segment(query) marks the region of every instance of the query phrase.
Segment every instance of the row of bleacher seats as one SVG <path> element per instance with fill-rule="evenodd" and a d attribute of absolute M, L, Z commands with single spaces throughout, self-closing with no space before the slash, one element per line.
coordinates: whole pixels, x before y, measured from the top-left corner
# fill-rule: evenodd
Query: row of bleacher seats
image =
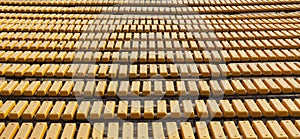
<path fill-rule="evenodd" d="M 49 0 L 37 0 L 33 1 L 19 0 L 14 0 L 10 1 L 0 0 L 0 4 L 5 5 L 63 5 L 67 6 L 80 5 L 108 5 L 121 4 L 136 5 L 140 5 L 140 4 L 153 6 L 164 5 L 179 5 L 200 6 L 208 6 L 212 5 L 217 6 L 217 5 L 221 6 L 226 5 L 261 5 L 278 4 L 282 4 L 299 3 L 299 1 L 295 0 L 291 0 L 287 1 L 279 0 L 268 1 L 260 0 L 241 0 L 235 1 L 225 0 L 221 1 L 217 0 L 201 0 L 203 1 L 197 0 L 189 0 L 191 1 L 185 0 L 175 0 L 169 1 L 165 0 L 161 1 L 145 1 L 125 0 L 115 0 L 111 1 L 107 0 L 80 0 L 75 1 L 65 0 L 57 0 L 53 1 Z"/>
<path fill-rule="evenodd" d="M 271 117 L 300 117 L 300 110 L 299 108 L 300 102 L 299 98 L 294 100 L 288 99 L 282 99 L 282 101 L 275 99 L 271 99 L 268 101 L 265 99 L 256 99 L 258 100 L 248 99 L 243 100 L 237 99 L 233 99 L 231 102 L 227 100 L 221 100 L 218 102 L 215 100 L 209 100 L 205 101 L 201 100 L 184 100 L 180 101 L 176 100 L 172 100 L 168 101 L 164 100 L 157 100 L 156 102 L 152 100 L 146 100 L 144 101 L 134 100 L 129 101 L 125 100 L 118 101 L 118 106 L 115 101 L 106 101 L 105 104 L 101 101 L 81 101 L 80 103 L 76 101 L 70 101 L 67 103 L 64 101 L 56 101 L 55 103 L 52 101 L 33 101 L 19 100 L 18 102 L 11 100 L 7 100 L 3 105 L 1 100 L 0 115 L 0 119 L 12 119 L 35 120 L 44 120 L 48 119 L 53 121 L 60 120 L 66 121 L 75 120 L 91 120 L 114 119 L 156 119 L 171 118 L 169 119 L 192 118 L 208 119 L 211 118 L 246 118 L 250 117 L 254 118 Z"/>
<path fill-rule="evenodd" d="M 0 123 L 2 133 L 0 138 L 16 138 L 18 139 L 33 138 L 57 139 L 60 137 L 63 139 L 86 139 L 93 138 L 97 139 L 110 138 L 114 139 L 119 138 L 125 138 L 129 139 L 138 138 L 146 139 L 150 138 L 157 139 L 166 138 L 181 139 L 179 138 L 188 139 L 209 139 L 210 137 L 224 139 L 228 137 L 228 139 L 241 139 L 272 138 L 288 139 L 289 138 L 299 138 L 300 121 L 298 120 L 293 121 L 289 120 L 280 120 L 282 121 L 270 120 L 266 121 L 258 120 L 251 121 L 245 120 L 241 120 L 236 123 L 233 121 L 226 121 L 222 122 L 218 121 L 212 121 L 208 123 L 204 121 L 198 121 L 194 124 L 189 122 L 182 122 L 178 123 L 174 122 L 148 122 L 150 123 L 144 122 L 137 123 L 129 122 L 119 122 L 97 123 L 92 124 L 90 123 L 81 123 L 78 125 L 75 123 L 69 123 L 63 124 L 54 122 L 48 125 L 46 122 L 38 122 L 35 124 L 28 122 L 21 123 L 15 122 L 9 122 L 8 124 Z"/>
<path fill-rule="evenodd" d="M 272 79 L 268 78 L 269 79 L 244 79 L 236 80 L 238 79 L 227 80 L 223 79 L 206 81 L 201 80 L 181 81 L 160 81 L 162 80 L 154 81 L 149 80 L 141 81 L 110 81 L 102 80 L 98 81 L 88 80 L 84 81 L 80 80 L 74 81 L 70 80 L 64 81 L 53 81 L 49 80 L 41 81 L 18 81 L 14 80 L 10 81 L 0 81 L 0 91 L 2 96 L 62 96 L 60 97 L 69 96 L 79 96 L 77 97 L 86 96 L 86 97 L 93 96 L 149 96 L 147 95 L 156 96 L 199 96 L 217 96 L 224 95 L 228 96 L 233 95 L 248 95 L 283 94 L 300 93 L 300 78 L 276 78 Z"/>
<path fill-rule="evenodd" d="M 8 19 L 12 18 L 13 19 L 79 19 L 84 20 L 89 19 L 87 20 L 100 19 L 110 19 L 114 18 L 127 19 L 133 19 L 146 18 L 146 16 L 142 14 L 140 15 L 125 15 L 119 16 L 121 15 L 101 14 L 63 14 L 45 13 L 47 14 L 41 13 L 11 13 L 7 12 L 5 13 L 0 13 L 0 17 L 3 18 Z M 241 14 L 225 15 L 227 14 L 215 15 L 173 15 L 175 16 L 169 15 L 152 15 L 151 18 L 156 19 L 164 19 L 164 18 L 168 19 L 172 18 L 181 19 L 197 19 L 206 20 L 204 19 L 213 20 L 230 20 L 237 19 L 235 20 L 248 19 L 268 19 L 289 18 L 299 18 L 299 13 L 297 12 L 293 12 L 289 13 L 269 13 Z"/>
<path fill-rule="evenodd" d="M 71 51 L 120 51 L 139 50 L 143 51 L 147 50 L 152 51 L 174 51 L 207 50 L 258 50 L 273 49 L 296 49 L 299 47 L 300 41 L 298 38 L 290 39 L 272 39 L 252 40 L 248 40 L 216 41 L 217 40 L 209 41 L 210 40 L 204 41 L 200 40 L 196 41 L 193 40 L 189 41 L 182 40 L 184 41 L 169 39 L 170 40 L 159 39 L 155 41 L 155 37 L 150 40 L 138 40 L 136 39 L 123 41 L 119 40 L 114 41 L 105 39 L 100 41 L 99 36 L 109 36 L 109 34 L 102 35 L 101 33 L 93 34 L 87 34 L 87 36 L 83 36 L 79 37 L 79 34 L 75 33 L 74 34 L 70 33 L 64 34 L 66 33 L 56 34 L 55 33 L 47 37 L 49 38 L 55 36 L 56 40 L 63 40 L 61 41 L 34 41 L 34 39 L 30 40 L 19 40 L 21 36 L 17 37 L 11 36 L 11 38 L 16 40 L 0 40 L 0 50 L 17 50 L 30 51 L 37 50 L 42 51 L 46 50 L 50 51 L 53 50 L 60 51 L 58 50 Z M 34 33 L 26 36 L 41 36 L 41 34 L 38 35 Z M 76 40 L 80 40 L 76 42 L 74 41 L 62 41 L 67 39 Z M 44 36 L 50 35 L 46 33 L 40 38 L 42 40 Z M 260 57 L 265 57 L 260 54 L 259 53 Z M 126 35 L 131 39 L 130 35 Z M 70 38 L 68 37 L 73 36 Z"/>
<path fill-rule="evenodd" d="M 37 51 L 0 51 L 0 62 L 14 62 L 25 63 L 42 62 L 49 63 L 53 62 L 58 63 L 81 62 L 86 63 L 90 62 L 93 63 L 119 63 L 158 63 L 177 63 L 192 62 L 196 63 L 217 62 L 223 62 L 256 61 L 289 61 L 300 60 L 300 52 L 296 49 L 274 49 L 272 50 L 231 50 L 209 51 L 205 50 L 201 51 L 145 51 L 145 50 L 137 52 L 95 52 L 91 51 L 87 52 L 77 51 L 50 51 L 52 52 L 44 51 L 43 52 Z M 48 50 L 45 48 L 39 47 L 39 50 Z"/>
<path fill-rule="evenodd" d="M 124 64 L 76 64 L 77 63 L 69 64 L 22 64 L 16 63 L 10 64 L 2 63 L 0 69 L 0 75 L 4 77 L 66 77 L 66 78 L 76 77 L 103 78 L 109 78 L 113 79 L 118 78 L 139 78 L 143 79 L 148 78 L 157 78 L 161 77 L 168 78 L 197 78 L 220 77 L 234 77 L 265 76 L 296 75 L 300 75 L 300 68 L 299 62 L 272 62 L 266 63 L 263 62 L 259 63 L 240 63 L 218 64 L 179 64 L 181 63 L 173 64 L 142 64 L 138 65 L 134 64 L 130 65 Z"/>
<path fill-rule="evenodd" d="M 0 12 L 35 13 L 89 13 L 93 14 L 110 13 L 115 13 L 142 14 L 140 13 L 147 14 L 205 14 L 228 13 L 237 13 L 260 12 L 266 12 L 287 11 L 285 12 L 292 11 L 296 11 L 300 9 L 299 4 L 286 4 L 282 5 L 259 5 L 237 6 L 207 6 L 191 7 L 187 6 L 173 7 L 151 7 L 129 6 L 125 6 L 119 5 L 107 7 L 95 7 L 97 6 L 91 7 L 84 6 L 72 7 L 58 7 L 42 6 L 44 7 L 36 6 L 0 6 Z"/>
<path fill-rule="evenodd" d="M 266 31 L 270 32 L 277 31 L 283 31 L 287 30 L 291 31 L 296 30 L 296 32 L 299 32 L 300 26 L 299 24 L 247 24 L 223 25 L 177 25 L 173 24 L 169 25 L 130 25 L 93 25 L 95 24 L 89 25 L 80 25 L 54 24 L 15 24 L 12 23 L 8 24 L 0 24 L 0 31 L 20 32 L 20 31 L 24 32 L 28 31 L 33 32 L 97 32 L 108 32 L 106 31 L 115 32 L 125 32 L 123 33 L 132 32 L 142 32 L 140 33 L 147 32 L 233 32 Z M 300 36 L 296 33 L 292 33 L 294 34 Z M 287 35 L 288 37 L 291 35 Z"/>
<path fill-rule="evenodd" d="M 300 0 L 236 0 L 232 1 L 226 0 L 173 0 L 169 1 L 103 0 L 14 0 L 8 1 L 0 0 L 0 63 L 0 101 L 0 139 L 43 139 L 90 139 L 115 139 L 119 138 L 130 139 L 136 138 L 143 139 L 181 138 L 188 139 L 296 139 L 300 138 L 300 101 L 298 97 L 300 92 L 300 65 L 298 61 L 300 57 L 300 13 L 295 11 L 300 10 Z M 212 121 L 207 123 L 201 120 Z"/>
<path fill-rule="evenodd" d="M 90 43 L 89 41 L 103 41 L 106 45 L 106 41 L 111 42 L 113 46 L 116 42 L 116 44 L 121 43 L 121 47 L 130 47 L 131 43 L 135 45 L 132 47 L 140 47 L 139 42 L 143 45 L 148 45 L 147 42 L 151 43 L 151 47 L 159 47 L 163 48 L 165 43 L 169 45 L 173 44 L 176 49 L 181 47 L 187 50 L 191 47 L 204 47 L 206 43 L 218 43 L 217 46 L 210 46 L 213 47 L 218 47 L 222 49 L 222 45 L 228 49 L 228 47 L 238 47 L 239 50 L 241 47 L 249 49 L 251 47 L 255 46 L 264 48 L 266 47 L 270 48 L 274 47 L 285 48 L 298 48 L 299 41 L 300 31 L 295 31 L 291 30 L 289 31 L 268 31 L 226 32 L 221 33 L 219 32 L 216 33 L 212 32 L 179 32 L 163 33 L 159 32 L 141 33 L 116 33 L 118 32 L 111 33 L 107 32 L 101 33 L 82 33 L 82 35 L 79 33 L 71 33 L 29 32 L 4 32 L 0 33 L 0 42 L 3 43 L 1 47 L 3 48 L 11 42 L 15 45 L 19 43 L 19 41 L 36 41 L 33 43 L 43 43 L 43 41 L 47 41 L 47 43 L 51 43 L 48 41 L 56 41 L 53 43 L 60 41 L 88 41 L 85 43 Z M 82 49 L 90 47 L 89 45 L 81 48 L 82 42 L 78 42 L 80 44 L 77 49 Z M 157 42 L 160 43 L 159 46 L 155 46 Z M 249 45 L 246 43 L 250 43 Z"/>
<path fill-rule="evenodd" d="M 107 16 L 103 15 L 99 15 L 94 19 L 90 20 L 84 19 L 22 19 L 6 18 L 0 19 L 0 24 L 45 24 L 49 25 L 53 24 L 74 25 L 107 25 L 105 24 L 112 25 L 176 25 L 180 24 L 191 25 L 233 25 L 254 24 L 255 26 L 259 26 L 259 24 L 276 24 L 278 27 L 282 24 L 295 25 L 293 24 L 299 25 L 299 18 L 287 18 L 265 19 L 207 19 L 204 17 L 191 16 L 186 15 L 180 16 L 177 15 L 157 17 L 156 18 L 152 17 L 142 16 L 142 15 L 135 17 L 127 17 L 116 15 L 109 15 Z"/>

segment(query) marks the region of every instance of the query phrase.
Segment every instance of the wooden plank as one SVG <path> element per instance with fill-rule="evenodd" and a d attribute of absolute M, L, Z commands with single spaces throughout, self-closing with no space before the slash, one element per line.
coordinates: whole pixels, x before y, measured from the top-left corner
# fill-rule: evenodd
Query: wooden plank
<path fill-rule="evenodd" d="M 73 95 L 77 96 L 81 96 L 82 95 L 82 91 L 84 88 L 84 81 L 76 81 L 75 85 L 72 92 L 73 94 Z"/>
<path fill-rule="evenodd" d="M 90 110 L 90 106 L 91 108 L 90 103 L 89 101 L 82 101 L 77 110 L 76 119 L 83 120 L 84 120 L 88 118 L 88 114 Z"/>
<path fill-rule="evenodd" d="M 122 134 L 122 138 L 131 139 L 135 138 L 134 137 L 134 126 L 132 122 L 125 122 L 123 123 Z"/>
<path fill-rule="evenodd" d="M 179 139 L 180 138 L 179 135 L 177 126 L 176 122 L 167 122 L 166 125 L 166 127 L 168 138 L 173 139 Z"/>
<path fill-rule="evenodd" d="M 185 82 L 183 81 L 176 81 L 176 83 L 177 91 L 178 95 L 182 96 L 183 94 L 183 97 L 186 93 L 186 91 Z"/>
<path fill-rule="evenodd" d="M 143 81 L 143 85 L 142 94 L 144 96 L 150 95 L 151 93 L 151 81 Z"/>
<path fill-rule="evenodd" d="M 89 137 L 91 129 L 91 125 L 88 123 L 80 123 L 80 124 L 76 137 L 76 139 L 89 139 Z"/>
<path fill-rule="evenodd" d="M 271 106 L 275 111 L 277 116 L 284 117 L 285 117 L 289 115 L 288 111 L 278 99 L 271 99 L 270 98 L 269 103 Z"/>
<path fill-rule="evenodd" d="M 198 117 L 201 118 L 207 118 L 208 116 L 208 111 L 206 106 L 203 100 L 195 100 L 195 107 L 197 114 Z"/>
<path fill-rule="evenodd" d="M 166 77 L 168 76 L 168 73 L 167 68 L 165 64 L 160 64 L 159 67 L 159 71 L 161 76 Z"/>
<path fill-rule="evenodd" d="M 46 77 L 54 77 L 55 73 L 58 71 L 59 67 L 60 66 L 56 64 L 52 64 L 45 74 Z"/>
<path fill-rule="evenodd" d="M 259 93 L 262 94 L 268 94 L 269 93 L 269 89 L 268 88 L 261 79 L 254 79 L 252 80 L 254 85 L 255 85 L 258 90 Z"/>
<path fill-rule="evenodd" d="M 92 133 L 92 138 L 103 139 L 104 131 L 105 127 L 104 123 L 94 123 Z"/>
<path fill-rule="evenodd" d="M 120 65 L 119 76 L 121 78 L 126 78 L 128 74 L 128 66 L 126 65 Z"/>
<path fill-rule="evenodd" d="M 63 130 L 61 137 L 63 139 L 73 139 L 76 131 L 76 123 L 66 123 Z"/>
<path fill-rule="evenodd" d="M 51 111 L 49 114 L 49 119 L 52 120 L 59 120 L 62 114 L 64 109 L 65 109 L 65 101 L 56 101 L 56 102 Z"/>
<path fill-rule="evenodd" d="M 1 93 L 2 95 L 7 96 L 11 95 L 11 94 L 18 85 L 19 82 L 17 81 L 11 81 L 2 89 Z"/>
<path fill-rule="evenodd" d="M 258 90 L 255 86 L 251 81 L 252 80 L 247 79 L 246 80 L 242 80 L 242 83 L 245 88 L 246 89 L 248 94 L 257 94 L 258 92 Z"/>
<path fill-rule="evenodd" d="M 182 138 L 187 139 L 195 139 L 195 138 L 194 134 L 193 129 L 190 122 L 181 122 L 180 125 L 180 129 L 182 137 Z"/>
<path fill-rule="evenodd" d="M 283 130 L 279 124 L 276 120 L 271 120 L 267 121 L 266 125 L 269 130 L 274 138 L 281 139 L 288 139 L 288 137 L 284 130 Z"/>
<path fill-rule="evenodd" d="M 141 102 L 139 101 L 131 101 L 131 105 L 130 118 L 133 119 L 140 119 L 141 115 Z"/>
<path fill-rule="evenodd" d="M 277 78 L 276 77 L 275 82 L 280 88 L 283 93 L 292 93 L 293 89 L 292 88 L 284 79 Z"/>
<path fill-rule="evenodd" d="M 300 110 L 291 99 L 282 99 L 282 103 L 289 112 L 289 115 L 295 117 L 296 117 L 300 116 Z"/>
<path fill-rule="evenodd" d="M 62 87 L 59 94 L 62 96 L 69 96 L 74 86 L 74 82 L 72 81 L 66 81 Z"/>
<path fill-rule="evenodd" d="M 46 122 L 39 122 L 37 123 L 36 123 L 35 127 L 34 127 L 32 132 L 30 138 L 41 139 L 43 139 L 45 134 L 46 134 L 46 132 L 48 127 Z"/>
<path fill-rule="evenodd" d="M 206 81 L 198 81 L 198 87 L 200 91 L 200 94 L 204 96 L 209 96 L 210 94 L 210 88 L 207 83 Z"/>
<path fill-rule="evenodd" d="M 118 118 L 122 119 L 126 119 L 128 114 L 128 101 L 119 101 L 118 109 L 117 114 Z"/>
<path fill-rule="evenodd" d="M 15 101 L 9 100 L 7 100 L 0 108 L 0 119 L 5 119 L 11 111 L 12 111 L 16 104 Z"/>
<path fill-rule="evenodd" d="M 181 116 L 180 106 L 178 100 L 170 100 L 170 117 L 173 118 L 180 118 Z"/>
<path fill-rule="evenodd" d="M 297 139 L 295 138 L 300 138 L 300 133 L 298 129 L 296 127 L 292 122 L 291 120 L 281 120 L 280 124 L 282 128 L 283 128 L 285 132 L 288 136 L 290 138 Z"/>
<path fill-rule="evenodd" d="M 169 96 L 174 96 L 175 95 L 175 91 L 173 81 L 166 81 L 165 84 L 166 82 L 165 88 L 166 86 L 166 95 Z"/>
<path fill-rule="evenodd" d="M 271 133 L 269 131 L 265 125 L 263 121 L 259 120 L 256 120 L 252 122 L 252 126 L 260 139 L 271 139 L 273 138 Z"/>
<path fill-rule="evenodd" d="M 154 81 L 154 95 L 158 96 L 162 96 L 164 92 L 163 93 L 162 81 Z"/>
<path fill-rule="evenodd" d="M 261 111 L 258 107 L 254 101 L 255 100 L 250 99 L 246 99 L 244 102 L 245 106 L 248 110 L 251 116 L 254 117 L 261 117 L 262 116 L 262 112 Z"/>
<path fill-rule="evenodd" d="M 107 138 L 119 138 L 119 123 L 113 122 L 112 122 L 108 123 L 108 125 Z"/>
<path fill-rule="evenodd" d="M 107 95 L 110 96 L 116 96 L 116 95 L 118 88 L 118 81 L 111 81 L 108 86 L 107 91 Z"/>
<path fill-rule="evenodd" d="M 87 82 L 83 91 L 83 95 L 86 96 L 93 96 L 94 94 L 95 89 L 96 85 L 95 81 L 87 81 Z"/>
<path fill-rule="evenodd" d="M 154 117 L 154 110 L 153 105 L 154 107 L 154 102 L 151 100 L 147 100 L 145 101 L 144 102 L 144 118 L 147 119 L 153 119 Z"/>
<path fill-rule="evenodd" d="M 217 80 L 210 80 L 209 83 L 210 87 L 212 91 L 213 95 L 218 96 L 223 95 L 223 91 Z"/>
<path fill-rule="evenodd" d="M 22 113 L 22 118 L 27 120 L 29 119 L 33 119 L 40 106 L 40 101 L 31 101 L 28 106 L 25 110 L 23 114 Z"/>
<path fill-rule="evenodd" d="M 12 110 L 9 114 L 9 119 L 19 119 L 24 111 L 27 107 L 28 105 L 28 101 L 22 101 L 22 100 L 17 103 L 17 104 Z"/>
<path fill-rule="evenodd" d="M 204 122 L 197 121 L 196 124 L 196 126 L 195 127 L 198 138 L 199 139 L 210 139 L 210 135 L 207 127 L 207 124 Z"/>
<path fill-rule="evenodd" d="M 35 94 L 35 92 L 39 90 L 39 87 L 42 87 L 39 85 L 41 85 L 40 81 L 32 81 L 30 85 L 25 89 L 24 94 L 26 96 L 31 96 Z M 47 89 L 46 87 L 45 89 Z"/>
<path fill-rule="evenodd" d="M 257 136 L 254 131 L 249 122 L 250 121 L 239 121 L 238 126 L 240 130 L 240 131 L 245 139 L 257 139 Z"/>
<path fill-rule="evenodd" d="M 105 91 L 107 86 L 107 82 L 105 81 L 99 81 L 95 89 L 95 96 L 104 96 Z"/>
<path fill-rule="evenodd" d="M 235 100 L 232 100 L 232 106 L 234 109 L 238 117 L 248 117 L 249 113 L 248 115 L 248 111 L 241 100 L 237 99 L 233 99 Z"/>
<path fill-rule="evenodd" d="M 29 138 L 29 136 L 31 133 L 33 129 L 33 124 L 31 123 L 22 123 L 21 127 L 19 128 L 18 132 L 14 138 L 19 139 L 25 139 Z"/>
<path fill-rule="evenodd" d="M 107 101 L 105 107 L 103 115 L 104 120 L 105 119 L 113 119 L 114 118 L 115 108 L 116 105 L 114 101 Z"/>
<path fill-rule="evenodd" d="M 87 72 L 89 68 L 89 65 L 85 64 L 81 64 L 77 72 L 76 76 L 81 77 L 85 77 Z"/>
<path fill-rule="evenodd" d="M 130 88 L 131 95 L 135 96 L 139 96 L 140 92 L 140 81 L 132 81 L 131 90 Z"/>
<path fill-rule="evenodd" d="M 188 81 L 187 83 L 189 94 L 189 95 L 196 96 L 197 96 L 199 91 L 195 81 Z"/>
<path fill-rule="evenodd" d="M 242 139 L 240 134 L 234 122 L 232 121 L 224 121 L 224 129 L 226 133 L 227 134 L 229 139 Z"/>
<path fill-rule="evenodd" d="M 106 77 L 108 70 L 108 65 L 106 64 L 101 64 L 98 72 L 98 77 L 102 78 Z M 102 58 L 103 60 L 103 57 Z"/>
<path fill-rule="evenodd" d="M 162 124 L 161 122 L 152 122 L 152 126 L 153 138 L 156 139 L 160 139 L 165 138 L 163 125 Z"/>
<path fill-rule="evenodd" d="M 167 108 L 166 107 L 167 105 L 165 100 L 158 100 L 157 103 L 157 118 L 165 118 L 167 115 Z"/>
<path fill-rule="evenodd" d="M 6 127 L 2 133 L 0 137 L 0 138 L 5 139 L 13 139 L 19 128 L 19 123 L 13 122 L 9 122 L 11 123 L 8 123 Z"/>
<path fill-rule="evenodd" d="M 77 102 L 73 101 L 69 101 L 62 116 L 62 119 L 65 120 L 72 120 L 74 116 L 78 106 Z"/>
<path fill-rule="evenodd" d="M 234 93 L 234 91 L 231 85 L 228 80 L 222 80 L 221 79 L 220 84 L 222 88 L 223 91 L 224 89 L 224 94 L 227 95 L 233 95 Z"/>
<path fill-rule="evenodd" d="M 137 65 L 130 65 L 129 73 L 129 77 L 132 78 L 136 78 L 138 76 L 137 73 Z"/>
<path fill-rule="evenodd" d="M 52 101 L 44 101 L 39 109 L 36 114 L 36 119 L 41 120 L 45 120 L 47 117 L 53 105 Z"/>
<path fill-rule="evenodd" d="M 61 131 L 62 129 L 62 125 L 59 123 L 51 123 L 50 128 L 48 130 L 45 138 L 48 139 L 58 139 Z"/>
<path fill-rule="evenodd" d="M 94 101 L 93 105 L 90 112 L 90 119 L 100 119 L 102 110 L 103 108 L 103 102 L 101 101 Z"/>
<path fill-rule="evenodd" d="M 194 118 L 194 110 L 193 105 L 191 100 L 182 100 L 182 106 L 184 114 L 184 117 L 187 118 Z"/>
<path fill-rule="evenodd" d="M 37 71 L 40 67 L 40 65 L 38 65 L 34 64 L 36 65 L 31 65 L 31 67 L 27 70 L 26 71 L 24 74 L 26 77 L 30 77 L 34 76 Z"/>
<path fill-rule="evenodd" d="M 223 113 L 224 116 L 227 117 L 234 117 L 235 115 L 234 109 L 232 107 L 229 101 L 227 100 L 220 100 L 219 104 L 221 109 L 222 109 Z"/>
<path fill-rule="evenodd" d="M 298 93 L 300 92 L 300 85 L 295 79 L 291 78 L 285 78 L 285 81 L 293 88 L 293 92 Z"/>
<path fill-rule="evenodd" d="M 140 122 L 137 124 L 137 138 L 148 139 L 149 138 L 148 127 L 148 123 Z"/>
<path fill-rule="evenodd" d="M 226 139 L 226 137 L 223 130 L 222 126 L 220 122 L 212 121 L 211 121 L 209 125 L 210 125 L 210 130 L 213 138 L 224 139 Z"/>
<path fill-rule="evenodd" d="M 219 104 L 216 104 L 218 103 L 214 100 L 207 100 L 207 108 L 211 117 L 222 117 L 223 115 L 223 114 L 220 108 L 219 109 Z"/>
<path fill-rule="evenodd" d="M 50 64 L 45 64 L 41 65 L 41 66 L 36 72 L 35 76 L 39 77 L 43 77 L 46 73 L 50 67 Z"/>
<path fill-rule="evenodd" d="M 57 96 L 63 84 L 62 81 L 54 81 L 54 82 L 48 91 L 48 95 L 51 96 Z"/>

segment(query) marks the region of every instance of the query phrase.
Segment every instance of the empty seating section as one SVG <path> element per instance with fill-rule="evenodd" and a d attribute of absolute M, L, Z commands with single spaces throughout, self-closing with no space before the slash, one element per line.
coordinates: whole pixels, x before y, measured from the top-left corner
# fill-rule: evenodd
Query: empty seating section
<path fill-rule="evenodd" d="M 300 134 L 300 30 L 300 0 L 294 0 L 147 0 L 141 1 L 131 0 L 0 0 L 0 139 L 91 139 L 135 139 L 161 139 L 166 138 L 181 139 L 300 139 Z"/>
<path fill-rule="evenodd" d="M 281 11 L 286 12 L 299 10 L 299 4 L 295 4 L 286 4 L 282 5 L 278 4 L 266 5 L 253 5 L 221 6 L 191 6 L 180 4 L 174 7 L 170 7 L 167 5 L 159 5 L 163 7 L 158 8 L 157 6 L 143 8 L 137 5 L 125 6 L 129 4 L 122 4 L 114 6 L 114 5 L 109 7 L 103 6 L 104 7 L 88 6 L 67 7 L 63 7 L 41 6 L 43 7 L 37 6 L 8 6 L 6 5 L 0 6 L 0 12 L 32 13 L 37 13 L 35 12 L 44 13 L 89 13 L 133 13 L 131 12 L 150 14 L 158 14 L 164 12 L 163 14 L 193 14 L 197 13 L 202 14 L 235 13 L 268 12 L 272 12 Z"/>
<path fill-rule="evenodd" d="M 299 3 L 299 1 L 295 0 L 291 0 L 287 1 L 279 0 L 268 1 L 258 0 L 237 1 L 223 0 L 222 1 L 216 0 L 201 0 L 203 1 L 197 0 L 192 0 L 188 1 L 188 0 L 183 1 L 179 0 L 167 1 L 168 0 L 156 1 L 140 1 L 120 0 L 116 0 L 112 1 L 106 0 L 96 0 L 92 1 L 88 0 L 80 0 L 74 1 L 58 0 L 54 1 L 46 0 L 37 0 L 33 1 L 19 0 L 14 0 L 10 1 L 0 0 L 0 4 L 7 5 L 59 5 L 103 5 L 126 4 L 137 4 L 135 5 L 143 4 L 164 5 L 168 5 L 184 4 L 190 6 L 200 6 L 217 5 L 221 6 L 228 5 L 261 5 L 280 4 Z"/>
<path fill-rule="evenodd" d="M 202 80 L 176 81 L 123 81 L 111 80 L 113 81 L 101 80 L 97 81 L 91 80 L 79 80 L 75 81 L 71 80 L 61 81 L 52 80 L 42 81 L 17 81 L 13 80 L 9 81 L 0 80 L 0 94 L 3 96 L 53 96 L 51 97 L 58 96 L 62 97 L 67 96 L 108 96 L 159 96 L 208 96 L 212 95 L 216 96 L 223 95 L 247 95 L 282 94 L 300 93 L 300 78 L 294 78 L 287 77 L 283 78 L 269 78 L 263 79 L 259 78 L 247 79 L 235 79 L 229 80 L 223 79 L 206 81 Z"/>
<path fill-rule="evenodd" d="M 28 122 L 20 123 L 14 122 L 6 123 L 0 123 L 1 127 L 1 138 L 13 138 L 14 136 L 18 138 L 44 138 L 49 139 L 61 137 L 65 139 L 70 139 L 75 138 L 79 139 L 98 138 L 135 138 L 133 137 L 142 138 L 151 138 L 158 139 L 163 137 L 179 139 L 180 138 L 188 139 L 193 138 L 206 139 L 210 137 L 217 138 L 242 139 L 242 137 L 251 138 L 285 138 L 283 139 L 292 138 L 299 138 L 299 120 L 294 121 L 288 120 L 280 120 L 282 121 L 270 120 L 265 121 L 259 120 L 250 121 L 246 120 L 242 120 L 236 123 L 233 121 L 226 121 L 224 122 L 216 121 L 208 123 L 199 121 L 192 125 L 190 122 L 181 122 L 177 124 L 176 122 L 165 122 L 167 123 L 159 122 L 138 122 L 140 123 L 126 122 L 121 123 L 117 122 L 111 122 L 105 123 L 97 122 L 92 125 L 89 123 L 81 123 L 78 125 L 75 123 L 65 123 L 67 124 L 55 123 L 48 124 L 45 122 L 38 122 L 35 124 Z"/>
<path fill-rule="evenodd" d="M 30 33 L 30 37 L 28 33 L 24 33 L 31 40 L 16 40 L 4 40 L 0 41 L 0 50 L 24 50 L 31 51 L 35 50 L 46 51 L 95 51 L 120 51 L 139 50 L 144 51 L 148 49 L 154 51 L 175 50 L 179 51 L 196 50 L 219 50 L 223 49 L 228 50 L 248 50 L 281 49 L 298 49 L 300 43 L 299 39 L 294 38 L 288 39 L 277 39 L 249 40 L 243 40 L 221 41 L 212 41 L 218 39 L 214 38 L 210 41 L 199 41 L 195 40 L 187 41 L 179 41 L 175 32 L 174 36 L 176 37 L 172 40 L 169 36 L 169 40 L 160 40 L 156 41 L 152 40 L 147 41 L 145 37 L 145 41 L 127 41 L 115 40 L 117 41 L 109 40 L 100 40 L 102 41 L 93 40 L 93 38 L 102 33 L 92 33 L 92 39 L 83 41 L 78 41 L 78 34 L 67 33 L 61 34 L 60 38 L 47 38 L 51 40 L 43 41 L 37 40 L 44 36 L 43 33 Z M 58 34 L 53 33 L 50 37 L 58 37 Z M 128 39 L 132 39 L 132 34 L 126 35 Z M 39 38 L 32 38 L 32 35 L 38 35 Z M 187 33 L 187 37 L 191 37 L 191 33 Z M 155 38 L 155 33 L 152 33 L 152 37 Z M 182 37 L 185 38 L 185 33 L 182 33 Z M 162 37 L 161 32 L 158 36 Z M 121 35 L 124 39 L 125 34 Z M 203 35 L 207 37 L 207 33 Z M 116 39 L 116 36 L 112 36 L 112 37 Z M 45 33 L 45 36 L 50 35 Z M 138 35 L 136 38 L 140 38 Z M 241 37 L 237 35 L 236 37 Z"/>
<path fill-rule="evenodd" d="M 293 117 L 295 118 L 300 117 L 300 99 L 280 99 L 248 99 L 240 100 L 242 99 L 223 100 L 217 101 L 212 99 L 204 100 L 146 100 L 145 101 L 135 100 L 128 101 L 122 100 L 117 103 L 114 101 L 83 101 L 79 102 L 75 101 L 57 101 L 55 102 L 50 100 L 38 101 L 34 100 L 30 101 L 24 100 L 20 100 L 17 102 L 13 100 L 7 100 L 4 102 L 1 101 L 0 114 L 0 119 L 8 119 L 15 120 L 13 119 L 34 120 L 47 120 L 56 121 L 61 120 L 66 121 L 75 120 L 90 120 L 113 119 L 177 119 L 183 118 L 192 119 L 197 118 L 201 119 L 218 118 L 260 118 L 264 117 L 268 118 L 275 117 Z"/>
<path fill-rule="evenodd" d="M 276 76 L 289 75 L 300 75 L 300 62 L 276 62 L 262 63 L 264 62 L 256 63 L 241 63 L 219 64 L 209 63 L 211 64 L 196 64 L 192 62 L 191 64 L 181 64 L 177 63 L 173 64 L 144 64 L 138 65 L 116 64 L 99 64 L 101 65 L 93 64 L 21 64 L 17 63 L 11 64 L 3 63 L 0 67 L 0 75 L 3 77 L 43 77 L 47 78 L 52 77 L 62 77 L 71 78 L 75 77 L 106 78 L 133 78 L 158 78 L 162 77 L 167 78 L 197 78 L 220 77 L 227 77 L 268 76 L 272 75 Z"/>
<path fill-rule="evenodd" d="M 249 62 L 278 61 L 295 61 L 300 59 L 300 51 L 297 49 L 288 49 L 258 50 L 210 50 L 212 51 L 206 50 L 176 51 L 168 50 L 164 51 L 146 50 L 148 48 L 144 48 L 145 50 L 137 52 L 123 51 L 112 52 L 86 51 L 87 52 L 79 51 L 0 51 L 0 62 L 9 63 L 9 62 L 30 63 L 80 63 L 78 62 L 87 63 L 93 62 L 96 63 L 191 63 L 189 62 L 198 63 L 210 63 L 221 62 L 225 63 L 236 62 Z M 42 47 L 45 45 L 41 45 L 38 47 Z"/>

